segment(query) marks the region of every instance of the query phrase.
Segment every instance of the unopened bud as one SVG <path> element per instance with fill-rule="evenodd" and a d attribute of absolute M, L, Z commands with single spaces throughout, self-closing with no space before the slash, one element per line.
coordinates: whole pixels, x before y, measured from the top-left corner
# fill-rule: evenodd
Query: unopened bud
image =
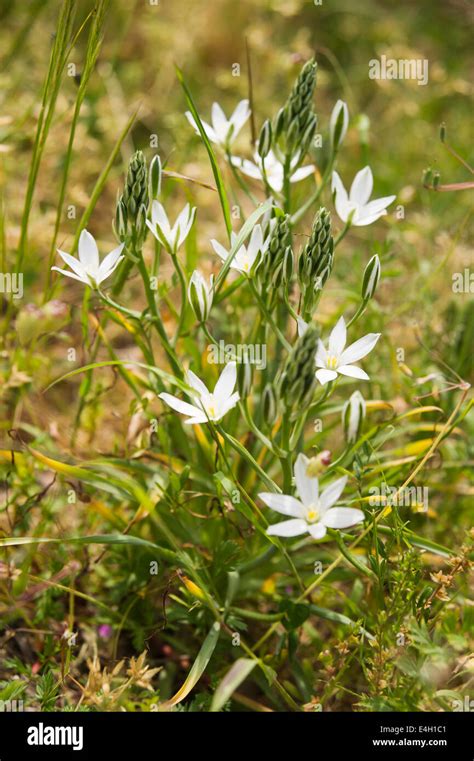
<path fill-rule="evenodd" d="M 160 156 L 157 153 L 153 158 L 149 166 L 149 193 L 150 199 L 155 200 L 160 196 L 161 188 L 162 169 Z"/>
<path fill-rule="evenodd" d="M 345 436 L 347 443 L 351 444 L 358 440 L 365 417 L 366 411 L 366 406 L 364 398 L 359 391 L 355 391 L 344 405 L 342 413 L 342 422 Z"/>
<path fill-rule="evenodd" d="M 266 424 L 270 427 L 274 424 L 277 414 L 277 402 L 274 388 L 272 384 L 267 383 L 263 391 L 262 398 L 263 418 Z"/>
<path fill-rule="evenodd" d="M 330 465 L 332 459 L 332 455 L 330 450 L 323 450 L 315 456 L 309 459 L 306 472 L 307 476 L 312 478 L 317 477 Z"/>
<path fill-rule="evenodd" d="M 259 156 L 263 159 L 267 156 L 271 148 L 272 142 L 272 128 L 271 123 L 268 118 L 264 123 L 261 130 L 258 142 L 258 148 L 257 148 Z"/>
<path fill-rule="evenodd" d="M 213 280 L 213 274 L 211 276 L 209 285 L 201 272 L 195 270 L 191 277 L 188 288 L 188 297 L 193 310 L 196 317 L 199 322 L 204 323 L 208 318 L 210 310 L 212 305 L 214 293 Z"/>
<path fill-rule="evenodd" d="M 378 255 L 374 255 L 369 261 L 364 272 L 362 288 L 362 297 L 364 301 L 366 301 L 372 298 L 376 290 L 381 274 L 381 267 Z"/>
<path fill-rule="evenodd" d="M 347 105 L 343 100 L 338 100 L 335 105 L 331 114 L 329 127 L 331 143 L 334 150 L 337 150 L 346 135 L 349 119 L 349 114 Z"/>

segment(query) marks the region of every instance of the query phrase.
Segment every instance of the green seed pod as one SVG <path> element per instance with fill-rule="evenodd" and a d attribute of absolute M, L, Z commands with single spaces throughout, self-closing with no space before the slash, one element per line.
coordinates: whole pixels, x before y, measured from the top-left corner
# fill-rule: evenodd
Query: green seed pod
<path fill-rule="evenodd" d="M 422 178 L 422 184 L 425 186 L 430 186 L 432 181 L 433 173 L 433 171 L 431 167 L 430 167 L 425 170 L 424 170 Z"/>
<path fill-rule="evenodd" d="M 261 130 L 258 142 L 258 148 L 257 148 L 259 156 L 263 159 L 267 156 L 271 148 L 272 142 L 272 127 L 271 122 L 268 118 L 264 123 Z"/>
<path fill-rule="evenodd" d="M 440 139 L 442 143 L 444 143 L 446 138 L 446 125 L 444 121 L 440 126 Z"/>
<path fill-rule="evenodd" d="M 279 388 L 279 396 L 285 408 L 289 410 L 293 407 L 302 408 L 307 404 L 314 390 L 315 384 L 315 361 L 319 332 L 315 324 L 310 324 L 302 336 L 298 338 L 287 360 L 281 376 Z"/>
<path fill-rule="evenodd" d="M 366 412 L 366 406 L 364 398 L 359 391 L 355 391 L 344 405 L 342 412 L 342 423 L 346 440 L 348 444 L 354 443 L 358 438 L 361 432 Z"/>
<path fill-rule="evenodd" d="M 364 301 L 366 301 L 372 298 L 376 290 L 381 274 L 381 267 L 378 255 L 374 255 L 370 260 L 367 265 L 364 272 L 362 288 L 362 297 Z"/>

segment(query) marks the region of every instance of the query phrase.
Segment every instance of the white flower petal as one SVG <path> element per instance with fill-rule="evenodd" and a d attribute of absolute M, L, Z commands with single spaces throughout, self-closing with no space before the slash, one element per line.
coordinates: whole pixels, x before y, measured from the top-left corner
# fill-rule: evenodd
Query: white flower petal
<path fill-rule="evenodd" d="M 340 365 L 348 365 L 359 360 L 367 355 L 375 346 L 381 334 L 379 333 L 369 333 L 347 347 L 342 353 L 340 357 Z"/>
<path fill-rule="evenodd" d="M 219 420 L 231 409 L 236 406 L 236 405 L 240 399 L 240 396 L 238 392 L 235 392 L 222 403 L 220 403 L 219 408 Z"/>
<path fill-rule="evenodd" d="M 64 270 L 56 266 L 52 266 L 50 270 L 56 271 L 66 276 L 81 282 L 86 285 L 91 286 L 91 284 L 87 276 L 87 275 L 82 276 L 77 275 L 70 271 Z"/>
<path fill-rule="evenodd" d="M 332 176 L 332 181 L 331 185 L 332 191 L 336 196 L 336 203 L 338 199 L 341 203 L 346 204 L 348 203 L 348 195 L 345 189 L 341 179 L 339 175 L 336 171 L 333 171 Z M 337 204 L 336 207 L 337 210 Z"/>
<path fill-rule="evenodd" d="M 368 216 L 363 216 L 364 208 L 362 210 L 354 215 L 352 222 L 352 226 L 367 226 L 371 224 L 387 214 L 387 212 L 385 209 L 375 214 Z"/>
<path fill-rule="evenodd" d="M 363 380 L 369 380 L 369 377 L 366 372 L 357 366 L 353 365 L 342 365 L 338 367 L 338 372 L 342 375 L 353 378 Z"/>
<path fill-rule="evenodd" d="M 343 316 L 341 316 L 329 336 L 328 349 L 328 354 L 338 357 L 343 352 L 347 339 L 346 324 Z"/>
<path fill-rule="evenodd" d="M 85 276 L 85 271 L 84 267 L 80 261 L 71 255 L 58 249 L 57 250 L 65 263 L 80 277 Z"/>
<path fill-rule="evenodd" d="M 226 260 L 229 254 L 229 250 L 225 249 L 223 245 L 216 240 L 215 239 L 211 239 L 211 244 L 216 254 L 224 261 Z"/>
<path fill-rule="evenodd" d="M 234 362 L 229 362 L 224 368 L 214 388 L 214 395 L 218 404 L 224 404 L 231 395 L 233 393 L 237 378 L 236 363 Z"/>
<path fill-rule="evenodd" d="M 201 123 L 207 136 L 210 141 L 215 143 L 219 142 L 217 138 L 216 134 L 213 128 L 207 123 L 201 119 Z M 191 125 L 194 129 L 197 135 L 201 136 L 199 129 L 195 120 L 191 112 L 186 110 L 185 115 Z"/>
<path fill-rule="evenodd" d="M 334 380 L 337 376 L 337 372 L 330 370 L 321 368 L 317 370 L 315 374 L 320 383 L 324 385 L 328 382 Z"/>
<path fill-rule="evenodd" d="M 308 526 L 308 530 L 311 536 L 315 539 L 321 539 L 326 535 L 327 531 L 326 526 L 321 522 L 317 522 L 319 523 L 313 524 Z"/>
<path fill-rule="evenodd" d="M 298 316 L 297 319 L 297 331 L 298 337 L 302 337 L 304 335 L 308 328 L 308 323 L 305 322 L 302 318 Z M 325 351 L 324 347 L 323 345 L 324 353 Z"/>
<path fill-rule="evenodd" d="M 186 374 L 186 378 L 187 382 L 191 387 L 197 391 L 199 395 L 209 395 L 209 391 L 206 386 L 200 378 L 192 371 L 188 370 Z"/>
<path fill-rule="evenodd" d="M 232 138 L 235 138 L 242 128 L 250 116 L 249 99 L 244 99 L 239 102 L 230 118 L 230 121 L 234 128 L 232 134 Z"/>
<path fill-rule="evenodd" d="M 341 529 L 348 528 L 357 524 L 364 520 L 364 515 L 361 510 L 350 508 L 338 507 L 340 508 L 330 508 L 324 515 L 322 520 L 327 527 L 334 529 Z"/>
<path fill-rule="evenodd" d="M 298 493 L 303 505 L 307 507 L 315 503 L 318 499 L 319 493 L 318 482 L 318 478 L 312 478 L 307 475 L 307 468 L 310 460 L 302 453 L 300 453 L 297 458 L 295 463 L 294 470 L 295 479 Z"/>
<path fill-rule="evenodd" d="M 300 181 L 304 179 L 314 173 L 315 169 L 315 165 L 308 165 L 298 168 L 290 177 L 290 182 L 295 183 Z"/>
<path fill-rule="evenodd" d="M 350 189 L 349 200 L 353 203 L 363 206 L 367 203 L 371 195 L 373 188 L 373 177 L 372 172 L 369 166 L 366 166 L 356 174 Z"/>
<path fill-rule="evenodd" d="M 92 235 L 88 231 L 84 229 L 80 235 L 78 246 L 79 259 L 89 274 L 96 273 L 99 266 L 99 254 L 96 242 Z"/>
<path fill-rule="evenodd" d="M 320 506 L 323 513 L 334 504 L 337 502 L 343 491 L 347 482 L 347 475 L 331 483 L 321 494 L 320 501 Z"/>
<path fill-rule="evenodd" d="M 362 213 L 362 217 L 370 216 L 378 214 L 386 210 L 386 209 L 396 198 L 395 194 L 390 196 L 384 197 L 372 201 L 363 206 Z"/>
<path fill-rule="evenodd" d="M 270 526 L 267 530 L 268 535 L 287 537 L 294 537 L 306 533 L 308 530 L 308 525 L 303 519 L 294 519 L 286 521 Z"/>
<path fill-rule="evenodd" d="M 315 359 L 315 363 L 317 367 L 326 368 L 327 366 L 327 362 L 328 354 L 326 349 L 321 339 L 318 339 L 317 350 Z"/>
<path fill-rule="evenodd" d="M 278 494 L 265 492 L 258 495 L 261 500 L 269 507 L 278 513 L 296 518 L 302 518 L 305 513 L 303 505 L 293 496 Z"/>
<path fill-rule="evenodd" d="M 224 143 L 226 139 L 229 128 L 229 123 L 221 107 L 218 103 L 214 102 L 211 111 L 211 115 L 212 125 L 218 138 L 219 142 Z"/>
<path fill-rule="evenodd" d="M 171 234 L 171 227 L 165 210 L 162 204 L 158 201 L 154 200 L 152 204 L 152 221 L 153 225 L 150 229 L 155 232 L 155 236 L 157 237 L 155 225 L 157 224 L 162 232 L 163 236 L 169 241 Z"/>
<path fill-rule="evenodd" d="M 99 269 L 99 277 L 104 278 L 105 274 L 110 275 L 123 257 L 121 256 L 124 246 L 124 242 L 107 254 L 104 258 L 100 264 Z"/>
<path fill-rule="evenodd" d="M 176 411 L 186 415 L 195 416 L 203 416 L 203 410 L 180 399 L 172 395 L 165 392 L 159 393 L 159 398 L 163 400 L 166 404 Z"/>

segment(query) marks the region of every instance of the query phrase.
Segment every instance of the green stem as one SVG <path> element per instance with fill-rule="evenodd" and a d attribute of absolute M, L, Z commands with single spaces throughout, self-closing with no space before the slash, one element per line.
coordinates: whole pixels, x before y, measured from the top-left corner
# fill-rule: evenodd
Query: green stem
<path fill-rule="evenodd" d="M 172 342 L 172 346 L 175 347 L 179 337 L 181 335 L 185 320 L 186 315 L 187 297 L 187 287 L 185 275 L 182 268 L 177 255 L 171 255 L 174 267 L 177 273 L 180 285 L 181 293 L 181 306 L 177 328 Z"/>
<path fill-rule="evenodd" d="M 267 309 L 256 288 L 251 278 L 249 276 L 248 280 L 250 287 L 263 315 L 271 326 L 275 334 L 285 349 L 290 353 L 292 347 L 283 335 L 277 325 L 273 317 Z"/>

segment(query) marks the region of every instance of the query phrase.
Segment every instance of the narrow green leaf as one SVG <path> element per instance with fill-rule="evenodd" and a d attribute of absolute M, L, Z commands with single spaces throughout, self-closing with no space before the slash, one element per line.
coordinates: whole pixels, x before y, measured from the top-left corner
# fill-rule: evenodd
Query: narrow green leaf
<path fill-rule="evenodd" d="M 216 712 L 220 710 L 230 698 L 233 693 L 248 676 L 257 664 L 257 660 L 239 658 L 232 666 L 218 686 L 214 694 L 210 710 L 212 712 Z"/>
<path fill-rule="evenodd" d="M 227 232 L 230 240 L 232 228 L 230 213 L 230 208 L 221 174 L 210 142 L 203 126 L 193 99 L 191 93 L 184 80 L 183 74 L 180 68 L 176 67 L 177 76 L 185 94 L 186 100 L 189 108 L 192 114 L 206 148 L 210 161 L 220 200 Z"/>
<path fill-rule="evenodd" d="M 151 542 L 132 535 L 122 534 L 109 534 L 107 535 L 95 535 L 79 537 L 60 538 L 40 537 L 4 537 L 0 538 L 0 547 L 29 545 L 44 544 L 87 544 L 110 545 L 120 545 L 137 546 L 149 549 L 167 559 L 173 561 L 175 560 L 175 552 L 165 549 Z"/>
<path fill-rule="evenodd" d="M 221 628 L 219 623 L 215 621 L 209 632 L 184 683 L 172 698 L 162 704 L 161 708 L 165 710 L 183 701 L 195 686 L 204 672 L 215 649 L 220 633 Z"/>

